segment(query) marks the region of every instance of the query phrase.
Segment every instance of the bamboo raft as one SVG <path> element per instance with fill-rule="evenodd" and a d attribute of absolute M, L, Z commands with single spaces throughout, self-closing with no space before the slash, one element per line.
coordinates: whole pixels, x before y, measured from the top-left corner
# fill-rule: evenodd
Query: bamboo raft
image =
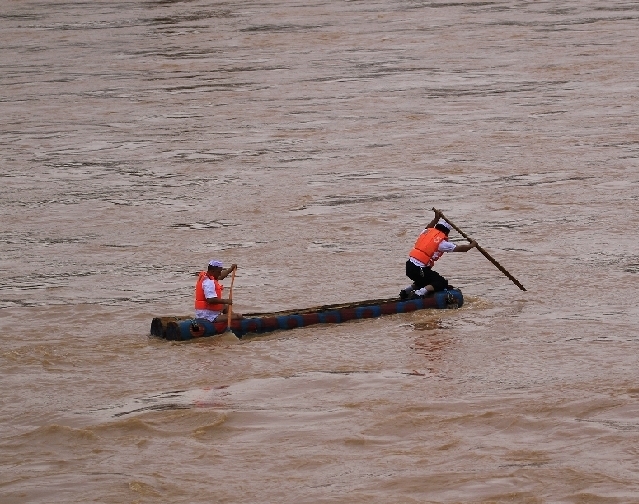
<path fill-rule="evenodd" d="M 249 333 L 260 334 L 280 330 L 286 330 L 318 324 L 333 323 L 340 323 L 358 319 L 375 318 L 386 315 L 411 312 L 423 309 L 435 309 L 458 308 L 463 305 L 463 296 L 460 290 L 455 288 L 440 292 L 424 298 L 415 298 L 407 300 L 400 300 L 396 297 L 387 299 L 378 299 L 346 304 L 325 305 L 299 310 L 290 310 L 271 313 L 259 313 L 247 314 L 241 319 L 232 321 L 230 328 L 234 335 L 240 338 Z M 154 317 L 151 324 L 151 335 L 173 341 L 182 341 L 197 338 L 214 336 L 226 332 L 228 328 L 227 322 L 214 322 L 189 316 Z"/>

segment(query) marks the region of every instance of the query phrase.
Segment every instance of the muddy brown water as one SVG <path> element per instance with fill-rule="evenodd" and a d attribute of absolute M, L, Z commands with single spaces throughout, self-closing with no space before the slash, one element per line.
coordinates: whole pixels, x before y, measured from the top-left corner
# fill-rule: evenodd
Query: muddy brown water
<path fill-rule="evenodd" d="M 187 1 L 39 2 L 0 1 L 0 216 L 0 499 L 1 503 L 424 502 L 626 503 L 639 501 L 639 311 L 637 307 L 639 163 L 639 3 L 594 0 L 555 2 L 481 1 Z M 528 289 L 521 291 L 477 251 L 444 256 L 436 268 L 463 291 L 466 303 L 460 310 L 429 310 L 343 324 L 314 326 L 235 342 L 230 337 L 175 344 L 148 336 L 152 317 L 190 313 L 196 273 L 212 258 L 239 265 L 232 295 L 238 312 L 275 311 L 393 296 L 407 284 L 403 262 L 418 232 L 431 218 L 435 206 L 483 246 Z"/>

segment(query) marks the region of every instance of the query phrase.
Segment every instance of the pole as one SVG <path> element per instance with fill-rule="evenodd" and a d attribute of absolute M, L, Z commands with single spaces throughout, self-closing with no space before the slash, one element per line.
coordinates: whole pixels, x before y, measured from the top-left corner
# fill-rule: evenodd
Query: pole
<path fill-rule="evenodd" d="M 227 332 L 231 331 L 232 311 L 232 304 L 228 304 L 227 321 Z M 231 284 L 229 292 L 229 300 L 233 301 L 232 300 L 232 294 L 235 275 L 236 270 L 234 268 L 232 272 L 232 277 Z"/>
<path fill-rule="evenodd" d="M 515 278 L 498 262 L 486 251 L 478 245 L 476 247 L 479 252 L 483 255 L 491 262 L 503 273 L 516 285 L 523 291 L 527 291 L 526 290 L 523 285 Z M 433 207 L 433 211 L 439 213 L 440 217 L 450 224 L 453 229 L 454 229 L 466 239 L 470 242 L 471 240 L 465 233 L 446 217 L 444 215 L 442 212 L 434 208 Z"/>

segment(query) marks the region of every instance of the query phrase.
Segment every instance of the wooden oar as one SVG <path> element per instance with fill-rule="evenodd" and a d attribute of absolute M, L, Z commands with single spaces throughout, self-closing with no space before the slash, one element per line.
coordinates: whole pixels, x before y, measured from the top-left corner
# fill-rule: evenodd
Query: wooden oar
<path fill-rule="evenodd" d="M 527 291 L 526 290 L 523 285 L 515 278 L 502 266 L 487 252 L 481 247 L 477 244 L 476 249 L 481 253 L 499 269 L 503 273 L 516 285 L 523 291 Z M 445 220 L 453 228 L 466 239 L 470 242 L 472 240 L 460 229 L 452 222 L 440 211 L 434 208 L 433 207 L 433 211 L 438 212 L 441 218 Z"/>
<path fill-rule="evenodd" d="M 232 304 L 228 304 L 227 319 L 227 332 L 231 331 L 232 311 Z M 236 270 L 234 269 L 233 268 L 232 274 L 232 278 L 229 293 L 229 300 L 233 301 L 232 300 L 232 294 L 235 275 Z"/>

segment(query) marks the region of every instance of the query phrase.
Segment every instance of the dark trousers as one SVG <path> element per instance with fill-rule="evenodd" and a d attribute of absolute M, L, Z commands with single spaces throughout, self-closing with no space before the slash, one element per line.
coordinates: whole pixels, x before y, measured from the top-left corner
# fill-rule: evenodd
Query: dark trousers
<path fill-rule="evenodd" d="M 446 290 L 449 286 L 448 281 L 438 273 L 429 267 L 420 267 L 408 260 L 406 263 L 406 276 L 414 282 L 416 289 L 420 289 L 428 285 L 432 285 L 435 291 L 436 292 Z"/>

